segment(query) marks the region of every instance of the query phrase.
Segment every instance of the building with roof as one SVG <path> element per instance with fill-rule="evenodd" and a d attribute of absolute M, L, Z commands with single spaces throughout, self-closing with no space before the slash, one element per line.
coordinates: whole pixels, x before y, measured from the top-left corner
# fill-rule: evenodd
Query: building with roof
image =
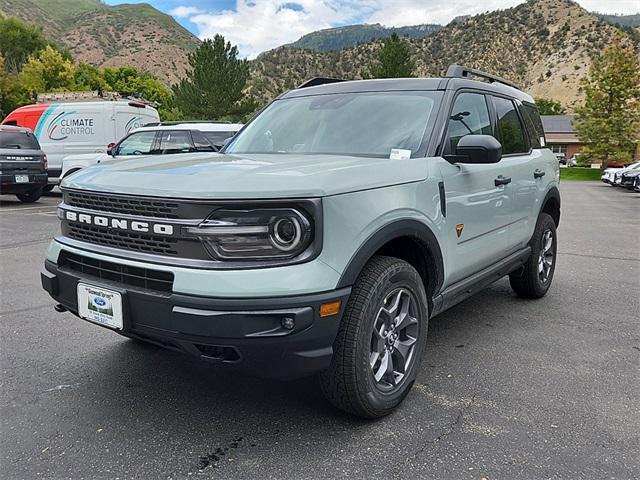
<path fill-rule="evenodd" d="M 545 134 L 547 146 L 554 152 L 559 159 L 569 159 L 579 152 L 584 144 L 577 137 L 576 132 L 573 126 L 573 115 L 542 115 L 541 117 Z"/>
<path fill-rule="evenodd" d="M 572 158 L 575 154 L 579 153 L 584 144 L 578 138 L 575 130 L 573 126 L 574 115 L 541 115 L 547 145 L 556 155 L 561 160 L 567 160 Z M 637 144 L 634 156 L 636 160 L 640 159 L 640 144 Z"/>

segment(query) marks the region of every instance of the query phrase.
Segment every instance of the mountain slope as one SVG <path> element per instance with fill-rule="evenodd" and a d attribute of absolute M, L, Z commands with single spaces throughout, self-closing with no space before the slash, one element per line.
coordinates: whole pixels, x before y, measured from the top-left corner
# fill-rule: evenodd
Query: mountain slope
<path fill-rule="evenodd" d="M 514 8 L 486 13 L 457 21 L 422 39 L 408 39 L 416 69 L 416 76 L 435 76 L 444 74 L 449 64 L 457 63 L 491 72 L 514 81 L 531 94 L 556 100 L 572 110 L 582 103 L 583 95 L 580 86 L 581 79 L 586 75 L 593 54 L 603 50 L 621 31 L 615 27 L 601 20 L 570 0 L 530 0 Z M 313 76 L 331 76 L 348 79 L 361 79 L 375 62 L 381 42 L 377 41 L 334 52 L 322 53 L 283 47 L 261 54 L 252 64 L 253 77 L 250 90 L 260 98 L 269 99 Z"/>
<path fill-rule="evenodd" d="M 418 38 L 422 38 L 442 28 L 440 25 L 430 24 L 424 24 L 412 26 L 398 27 L 385 27 L 379 24 L 358 24 L 315 31 L 303 36 L 299 40 L 285 46 L 292 48 L 308 49 L 323 52 L 338 50 L 355 46 L 362 43 L 366 43 L 378 39 L 390 37 L 392 33 L 396 33 L 399 37 Z"/>
<path fill-rule="evenodd" d="M 200 41 L 171 17 L 160 12 L 147 4 L 126 4 L 115 6 L 104 5 L 98 0 L 0 0 L 0 11 L 43 26 L 44 32 L 57 42 L 68 47 L 77 61 L 102 66 L 132 65 L 152 73 L 169 85 L 183 76 L 187 65 L 187 54 L 196 48 Z"/>

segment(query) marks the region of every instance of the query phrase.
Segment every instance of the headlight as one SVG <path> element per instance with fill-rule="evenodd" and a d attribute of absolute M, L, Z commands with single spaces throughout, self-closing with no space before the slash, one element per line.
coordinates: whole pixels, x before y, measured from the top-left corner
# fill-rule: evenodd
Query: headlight
<path fill-rule="evenodd" d="M 186 227 L 186 233 L 198 237 L 203 243 L 209 254 L 214 258 L 222 260 L 290 259 L 304 252 L 313 240 L 313 233 L 312 223 L 302 211 L 292 208 L 263 208 L 243 210 L 227 209 L 216 210 L 202 223 L 196 227 Z"/>

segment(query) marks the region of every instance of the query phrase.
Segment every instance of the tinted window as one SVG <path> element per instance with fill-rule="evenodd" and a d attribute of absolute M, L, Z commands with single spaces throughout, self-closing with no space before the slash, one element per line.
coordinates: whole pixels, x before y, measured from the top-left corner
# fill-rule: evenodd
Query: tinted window
<path fill-rule="evenodd" d="M 164 154 L 171 153 L 184 153 L 192 151 L 193 147 L 190 131 L 182 131 L 176 130 L 178 131 L 168 131 L 162 132 L 162 135 L 160 143 L 160 153 Z"/>
<path fill-rule="evenodd" d="M 10 132 L 4 131 L 0 133 L 0 148 L 13 149 L 26 149 L 39 150 L 40 148 L 37 140 L 33 134 L 24 132 Z"/>
<path fill-rule="evenodd" d="M 528 132 L 532 147 L 533 148 L 539 148 L 544 147 L 544 130 L 538 110 L 534 105 L 523 104 L 521 109 L 524 119 L 526 128 Z"/>
<path fill-rule="evenodd" d="M 497 122 L 498 138 L 502 144 L 502 151 L 503 155 L 518 153 L 526 153 L 528 150 L 524 136 L 523 128 L 514 105 L 513 101 L 500 97 L 494 97 L 494 101 L 497 117 Z"/>
<path fill-rule="evenodd" d="M 190 132 L 193 140 L 194 147 L 199 151 L 217 151 L 214 147 L 206 137 L 199 131 L 195 130 Z"/>
<path fill-rule="evenodd" d="M 121 141 L 118 147 L 117 155 L 139 155 L 153 153 L 152 149 L 153 149 L 156 132 L 150 131 L 144 132 L 134 133 Z"/>
<path fill-rule="evenodd" d="M 226 149 L 226 153 L 324 154 L 384 157 L 389 157 L 392 149 L 405 149 L 415 153 L 420 147 L 436 99 L 440 96 L 440 92 L 374 92 L 370 93 L 342 93 L 281 99 L 272 103 L 240 133 L 235 138 Z"/>
<path fill-rule="evenodd" d="M 461 93 L 455 100 L 448 124 L 448 134 L 450 153 L 454 153 L 459 141 L 463 136 L 473 134 L 482 134 L 491 135 L 492 133 L 487 103 L 484 95 L 475 93 Z"/>
<path fill-rule="evenodd" d="M 211 144 L 216 145 L 223 145 L 224 141 L 233 136 L 236 132 L 225 131 L 227 132 L 202 132 L 203 134 L 208 140 Z"/>

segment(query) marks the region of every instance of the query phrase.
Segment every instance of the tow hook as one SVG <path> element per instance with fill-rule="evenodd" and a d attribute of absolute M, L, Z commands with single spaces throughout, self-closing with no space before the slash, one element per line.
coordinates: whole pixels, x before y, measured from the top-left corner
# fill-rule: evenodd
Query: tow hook
<path fill-rule="evenodd" d="M 67 311 L 66 307 L 65 307 L 61 304 L 57 304 L 54 306 L 54 310 L 57 312 L 65 312 Z"/>

